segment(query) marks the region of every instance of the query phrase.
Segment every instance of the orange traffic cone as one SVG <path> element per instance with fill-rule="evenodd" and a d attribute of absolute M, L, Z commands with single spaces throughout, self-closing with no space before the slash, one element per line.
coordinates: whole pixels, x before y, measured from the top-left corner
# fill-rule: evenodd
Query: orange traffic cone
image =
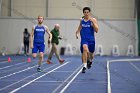
<path fill-rule="evenodd" d="M 9 56 L 8 58 L 8 62 L 11 62 L 11 58 Z"/>
<path fill-rule="evenodd" d="M 31 58 L 29 57 L 28 56 L 27 62 L 31 62 Z"/>

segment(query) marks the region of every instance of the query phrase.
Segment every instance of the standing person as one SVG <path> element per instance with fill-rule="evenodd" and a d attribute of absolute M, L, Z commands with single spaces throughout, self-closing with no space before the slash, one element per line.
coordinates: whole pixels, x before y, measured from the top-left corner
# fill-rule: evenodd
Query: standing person
<path fill-rule="evenodd" d="M 64 60 L 60 58 L 60 57 L 58 53 L 57 47 L 59 44 L 59 39 L 63 39 L 62 38 L 60 35 L 60 30 L 59 32 L 60 26 L 59 24 L 55 24 L 54 28 L 51 32 L 52 36 L 52 41 L 51 42 L 52 46 L 51 51 L 48 57 L 47 62 L 49 64 L 53 63 L 51 61 L 51 59 L 54 53 L 55 53 L 56 56 L 60 63 L 60 64 L 64 62 Z"/>
<path fill-rule="evenodd" d="M 94 57 L 95 43 L 95 39 L 94 35 L 95 31 L 97 34 L 98 30 L 98 26 L 97 21 L 95 18 L 91 17 L 90 11 L 91 11 L 89 7 L 84 7 L 83 10 L 84 17 L 80 19 L 80 24 L 76 32 L 76 37 L 78 40 L 78 33 L 80 33 L 81 38 L 81 42 L 80 49 L 82 54 L 82 58 L 83 66 L 82 73 L 85 73 L 87 67 L 89 69 L 91 67 L 93 58 Z"/>
<path fill-rule="evenodd" d="M 25 28 L 23 34 L 23 39 L 24 49 L 24 53 L 25 55 L 29 55 L 29 43 L 30 33 L 29 33 L 27 28 Z"/>
<path fill-rule="evenodd" d="M 39 52 L 39 58 L 37 71 L 40 72 L 41 70 L 41 64 L 43 60 L 45 45 L 44 37 L 45 31 L 48 33 L 49 37 L 48 41 L 51 42 L 52 36 L 47 26 L 45 25 L 43 25 L 44 18 L 42 16 L 38 16 L 38 24 L 34 26 L 33 26 L 30 39 L 30 46 L 32 49 L 32 54 L 33 58 L 36 58 L 38 50 Z M 34 40 L 33 38 L 34 35 Z"/>

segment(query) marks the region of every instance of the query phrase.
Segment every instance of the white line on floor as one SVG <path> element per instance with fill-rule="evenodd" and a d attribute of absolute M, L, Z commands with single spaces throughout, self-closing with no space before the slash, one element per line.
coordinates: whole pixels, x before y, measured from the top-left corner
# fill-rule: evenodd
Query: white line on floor
<path fill-rule="evenodd" d="M 132 61 L 130 62 L 135 61 L 136 62 L 140 62 L 140 59 L 135 59 L 137 58 L 133 59 L 123 59 L 109 60 L 107 62 L 107 78 L 108 82 L 107 80 L 108 84 L 107 89 L 108 93 L 111 93 L 111 83 L 110 74 L 110 70 L 109 66 L 111 62 L 128 62 Z"/>
<path fill-rule="evenodd" d="M 20 80 L 16 82 L 2 88 L 0 90 L 1 91 L 12 86 L 25 80 L 26 79 L 27 79 L 41 72 L 36 72 L 38 73 L 35 73 Z M 51 68 L 59 64 L 60 63 L 56 64 L 45 69 L 43 70 L 46 70 Z"/>
<path fill-rule="evenodd" d="M 70 74 L 68 78 L 63 81 L 63 83 L 61 83 L 55 90 L 54 89 L 52 93 L 56 93 L 58 90 L 59 89 L 66 83 L 64 82 L 68 82 L 68 81 L 77 71 L 78 70 L 80 69 L 82 65 L 80 66 L 75 70 L 74 70 L 72 74 Z"/>
<path fill-rule="evenodd" d="M 12 65 L 7 66 L 0 68 L 1 69 L 9 68 L 10 67 L 18 65 L 25 64 L 25 62 L 21 63 L 19 63 Z"/>
<path fill-rule="evenodd" d="M 139 68 L 131 62 L 128 62 L 139 72 L 140 72 L 140 68 Z"/>
<path fill-rule="evenodd" d="M 79 74 L 80 72 L 81 74 L 82 67 L 79 71 L 70 81 L 60 92 L 60 93 L 64 93 L 64 92 L 74 80 Z"/>
<path fill-rule="evenodd" d="M 69 63 L 70 62 L 67 62 L 63 64 L 52 70 L 42 75 L 37 78 L 36 78 L 25 84 L 20 87 L 19 87 L 15 89 L 8 93 L 14 93 L 25 87 L 35 81 L 41 78 L 54 71 L 58 69 L 59 68 L 60 68 Z"/>

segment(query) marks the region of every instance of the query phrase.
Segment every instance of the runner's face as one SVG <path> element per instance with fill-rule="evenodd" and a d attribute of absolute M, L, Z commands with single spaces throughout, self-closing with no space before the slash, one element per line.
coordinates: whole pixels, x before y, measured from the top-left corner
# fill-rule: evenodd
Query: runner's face
<path fill-rule="evenodd" d="M 85 10 L 84 13 L 83 13 L 85 17 L 88 17 L 90 14 L 89 10 Z"/>
<path fill-rule="evenodd" d="M 43 23 L 43 17 L 38 17 L 38 23 L 41 24 Z"/>

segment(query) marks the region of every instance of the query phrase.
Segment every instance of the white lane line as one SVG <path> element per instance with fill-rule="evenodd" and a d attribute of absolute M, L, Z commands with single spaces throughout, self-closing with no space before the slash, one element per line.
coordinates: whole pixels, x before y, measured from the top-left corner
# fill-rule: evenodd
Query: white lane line
<path fill-rule="evenodd" d="M 12 86 L 25 80 L 26 79 L 27 79 L 41 72 L 38 72 L 33 74 L 29 76 L 27 76 L 27 77 L 20 80 L 16 82 L 2 88 L 0 90 L 1 91 Z M 56 64 L 47 68 L 42 71 L 44 71 L 53 67 L 59 64 L 60 63 Z"/>
<path fill-rule="evenodd" d="M 110 74 L 110 70 L 109 65 L 110 61 L 107 61 L 107 85 L 108 83 L 107 88 L 108 93 L 111 93 L 111 85 Z"/>
<path fill-rule="evenodd" d="M 137 58 L 133 59 L 121 59 L 113 60 L 109 60 L 109 62 L 121 62 L 121 61 L 125 62 L 132 61 L 136 61 L 136 62 L 140 61 L 140 59 L 135 59 Z"/>
<path fill-rule="evenodd" d="M 0 62 L 0 64 L 3 63 L 7 63 L 9 61 L 4 61 Z"/>
<path fill-rule="evenodd" d="M 109 66 L 111 62 L 131 62 L 129 61 L 133 62 L 131 61 L 136 62 L 140 62 L 140 59 L 135 59 L 137 58 L 133 59 L 122 59 L 112 60 L 108 60 L 107 63 L 107 78 L 108 82 L 107 80 L 108 84 L 107 89 L 108 93 L 111 93 L 111 79 L 110 76 L 111 78 L 110 74 L 110 70 Z"/>
<path fill-rule="evenodd" d="M 34 65 L 36 66 L 29 67 L 26 69 L 21 70 L 17 72 L 15 72 L 11 74 L 1 77 L 0 76 L 0 80 L 8 77 L 14 75 L 28 70 L 38 66 L 39 65 Z"/>
<path fill-rule="evenodd" d="M 0 80 L 8 77 L 14 75 L 28 70 L 38 66 L 39 65 L 34 65 L 36 66 L 29 67 L 26 69 L 24 69 L 20 71 L 7 75 L 6 75 L 2 77 L 0 77 Z M 44 62 L 42 65 L 45 64 Z"/>
<path fill-rule="evenodd" d="M 60 73 L 66 73 L 69 72 L 67 73 L 75 72 L 73 71 L 55 71 L 53 72 Z"/>
<path fill-rule="evenodd" d="M 67 81 L 68 83 L 68 81 L 77 71 L 78 70 L 82 67 L 82 65 L 80 66 L 75 70 L 74 70 L 72 74 L 68 75 L 70 76 L 64 80 L 63 83 L 61 83 L 55 90 L 54 89 L 52 93 L 56 93 Z"/>
<path fill-rule="evenodd" d="M 42 75 L 37 78 L 36 78 L 25 84 L 20 87 L 19 87 L 15 89 L 8 93 L 14 93 L 25 87 L 35 81 L 41 78 L 54 71 L 60 68 L 69 63 L 70 62 L 67 62 L 63 64 L 52 70 Z"/>
<path fill-rule="evenodd" d="M 79 74 L 80 72 L 81 74 L 82 69 L 82 67 L 79 71 L 70 81 L 60 92 L 60 93 L 64 93 L 64 92 L 75 79 Z"/>
<path fill-rule="evenodd" d="M 140 72 L 140 68 L 139 68 L 131 62 L 128 62 L 139 72 Z"/>
<path fill-rule="evenodd" d="M 18 63 L 16 64 L 7 66 L 0 68 L 1 69 L 9 68 L 10 67 L 22 64 L 26 64 L 24 63 Z"/>

